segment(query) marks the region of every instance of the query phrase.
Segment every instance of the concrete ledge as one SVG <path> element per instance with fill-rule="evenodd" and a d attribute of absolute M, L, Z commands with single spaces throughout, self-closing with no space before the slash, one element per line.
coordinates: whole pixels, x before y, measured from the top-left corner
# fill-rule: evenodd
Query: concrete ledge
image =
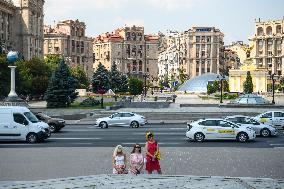
<path fill-rule="evenodd" d="M 66 188 L 87 188 L 94 189 L 92 188 L 101 189 L 114 189 L 142 188 L 153 188 L 157 189 L 172 188 L 188 188 L 195 189 L 199 188 L 222 189 L 247 189 L 256 188 L 260 189 L 269 188 L 284 188 L 284 180 L 280 179 L 261 178 L 231 177 L 206 176 L 204 177 L 200 176 L 166 175 L 140 175 L 136 176 L 130 175 L 94 175 L 92 176 L 86 176 L 65 178 L 44 180 L 34 181 L 19 181 L 7 182 L 9 181 L 0 182 L 0 189 L 16 189 L 30 188 L 43 189 L 47 188 L 51 189 Z"/>

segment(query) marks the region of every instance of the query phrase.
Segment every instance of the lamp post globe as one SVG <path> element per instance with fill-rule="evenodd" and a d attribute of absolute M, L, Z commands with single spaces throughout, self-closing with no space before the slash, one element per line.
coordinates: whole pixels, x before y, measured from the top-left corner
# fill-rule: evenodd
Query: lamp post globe
<path fill-rule="evenodd" d="M 7 59 L 10 64 L 11 64 L 15 63 L 18 59 L 19 57 L 18 56 L 18 52 L 14 51 L 10 51 L 7 55 Z"/>
<path fill-rule="evenodd" d="M 10 51 L 7 55 L 7 61 L 8 61 L 10 65 L 8 66 L 11 70 L 11 89 L 9 94 L 8 97 L 17 97 L 17 95 L 15 89 L 15 72 L 16 66 L 14 64 L 18 59 L 18 52 L 14 51 Z"/>

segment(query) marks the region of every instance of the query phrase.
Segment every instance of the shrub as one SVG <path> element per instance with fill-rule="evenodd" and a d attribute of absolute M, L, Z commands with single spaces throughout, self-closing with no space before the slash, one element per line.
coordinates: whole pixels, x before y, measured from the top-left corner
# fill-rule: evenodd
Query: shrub
<path fill-rule="evenodd" d="M 90 97 L 84 100 L 80 103 L 80 106 L 87 107 L 92 107 L 100 104 L 100 101 Z"/>

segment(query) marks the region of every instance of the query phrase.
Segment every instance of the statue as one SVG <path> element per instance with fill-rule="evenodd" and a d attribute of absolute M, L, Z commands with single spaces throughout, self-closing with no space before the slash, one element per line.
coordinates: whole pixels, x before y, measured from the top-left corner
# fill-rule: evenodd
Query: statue
<path fill-rule="evenodd" d="M 252 50 L 254 47 L 254 45 L 250 47 L 244 46 L 242 46 L 242 48 L 246 53 L 246 58 L 249 59 L 250 58 L 250 54 Z"/>

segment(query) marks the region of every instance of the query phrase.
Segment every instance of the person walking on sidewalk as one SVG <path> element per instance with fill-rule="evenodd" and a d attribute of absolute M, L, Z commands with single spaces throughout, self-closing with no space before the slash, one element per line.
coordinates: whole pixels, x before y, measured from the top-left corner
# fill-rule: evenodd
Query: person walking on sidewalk
<path fill-rule="evenodd" d="M 157 174 L 162 174 L 159 162 L 160 158 L 160 153 L 158 144 L 154 139 L 154 134 L 151 132 L 147 132 L 146 135 L 146 139 L 147 141 L 145 146 L 146 156 L 146 169 L 148 173 L 148 174 L 152 174 L 152 172 L 156 170 L 159 173 Z"/>
<path fill-rule="evenodd" d="M 126 156 L 123 151 L 123 147 L 121 145 L 117 145 L 113 153 L 112 163 L 113 165 L 113 174 L 125 174 L 127 173 L 126 169 L 127 159 L 126 161 Z"/>
<path fill-rule="evenodd" d="M 141 146 L 139 144 L 135 144 L 131 153 L 130 158 L 130 168 L 129 172 L 132 174 L 136 174 L 134 175 L 140 174 L 143 168 L 144 164 L 144 158 L 141 152 Z"/>

